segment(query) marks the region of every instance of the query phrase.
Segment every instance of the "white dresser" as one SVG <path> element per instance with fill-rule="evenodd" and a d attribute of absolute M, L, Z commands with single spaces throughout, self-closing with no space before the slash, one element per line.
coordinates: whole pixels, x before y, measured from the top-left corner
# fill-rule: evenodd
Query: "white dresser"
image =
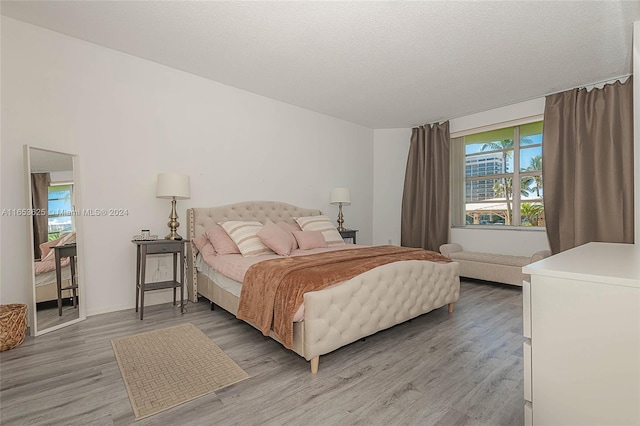
<path fill-rule="evenodd" d="M 523 267 L 523 273 L 531 275 L 531 281 L 523 283 L 523 305 L 525 397 L 525 425 L 640 425 L 640 245 L 601 243 L 589 243 Z"/>

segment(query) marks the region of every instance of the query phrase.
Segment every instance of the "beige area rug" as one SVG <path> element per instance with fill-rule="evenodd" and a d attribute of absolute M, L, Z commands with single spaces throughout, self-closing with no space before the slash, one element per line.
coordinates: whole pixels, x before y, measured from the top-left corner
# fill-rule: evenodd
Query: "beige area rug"
<path fill-rule="evenodd" d="M 136 420 L 149 416 L 220 389 L 250 377 L 210 339 L 192 323 L 180 325 L 112 340 L 113 349 L 132 405 Z"/>

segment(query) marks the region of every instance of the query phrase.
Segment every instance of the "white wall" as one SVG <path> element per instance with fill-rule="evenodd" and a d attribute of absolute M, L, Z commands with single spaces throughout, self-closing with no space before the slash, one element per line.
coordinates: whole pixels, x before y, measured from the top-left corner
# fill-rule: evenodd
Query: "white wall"
<path fill-rule="evenodd" d="M 451 241 L 462 245 L 465 250 L 486 252 L 493 253 L 502 253 L 520 256 L 530 256 L 534 253 L 541 250 L 549 250 L 549 246 L 545 230 L 518 230 L 504 229 L 500 230 L 469 228 L 453 228 L 451 231 Z"/>
<path fill-rule="evenodd" d="M 400 232 L 401 203 L 406 163 L 410 141 L 411 129 L 380 129 L 374 131 L 374 240 L 374 244 L 384 244 L 390 239 L 399 244 Z M 477 229 L 465 228 L 453 228 L 451 232 L 451 241 L 461 244 L 465 249 L 519 255 L 529 255 L 540 250 L 547 250 L 549 246 L 544 230 Z M 538 115 L 544 113 L 544 98 L 540 98 L 471 115 L 450 120 L 450 132 L 454 133 L 507 121 Z"/>
<path fill-rule="evenodd" d="M 329 204 L 329 192 L 334 185 L 351 187 L 352 203 L 344 211 L 348 226 L 359 229 L 358 242 L 372 243 L 373 173 L 373 130 L 286 104 L 4 17 L 2 17 L 2 85 L 1 208 L 24 208 L 22 144 L 77 154 L 77 193 L 84 208 L 128 208 L 127 217 L 83 217 L 84 256 L 82 260 L 88 314 L 134 307 L 135 250 L 130 238 L 144 227 L 161 236 L 166 234 L 170 202 L 154 198 L 156 173 L 172 171 L 190 174 L 192 199 L 178 202 L 182 235 L 185 231 L 185 209 L 192 206 L 212 206 L 247 200 L 276 200 L 321 210 L 334 219 L 338 208 Z M 2 216 L 0 303 L 29 303 L 27 219 Z M 150 303 L 170 300 L 168 292 L 148 294 Z"/>
<path fill-rule="evenodd" d="M 69 182 L 73 182 L 74 180 L 73 172 L 74 171 L 71 170 L 67 171 L 60 171 L 50 172 L 50 177 L 51 183 L 55 183 L 62 182 L 64 183 Z"/>
<path fill-rule="evenodd" d="M 373 210 L 373 244 L 389 244 L 400 245 L 401 208 L 405 173 L 412 129 L 382 129 L 374 131 L 374 189 Z"/>
<path fill-rule="evenodd" d="M 541 115 L 544 113 L 545 98 L 542 97 L 506 106 L 461 117 L 450 120 L 450 132 L 455 138 L 455 133 L 462 132 L 486 126 L 489 126 L 504 122 Z"/>

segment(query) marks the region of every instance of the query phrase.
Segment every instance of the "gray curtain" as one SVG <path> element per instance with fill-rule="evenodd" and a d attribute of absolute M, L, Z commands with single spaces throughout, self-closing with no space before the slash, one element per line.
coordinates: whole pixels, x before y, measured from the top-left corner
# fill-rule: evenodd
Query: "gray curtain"
<path fill-rule="evenodd" d="M 37 212 L 43 211 L 48 212 L 48 189 L 50 181 L 50 177 L 49 173 L 32 173 L 31 176 L 32 198 L 32 208 Z M 48 215 L 33 214 L 33 234 L 34 254 L 35 258 L 41 258 L 40 244 L 48 241 Z"/>
<path fill-rule="evenodd" d="M 448 242 L 449 228 L 449 162 L 450 142 L 449 121 L 440 124 L 428 125 L 413 128 L 406 170 L 402 204 L 401 227 L 401 245 L 408 247 L 419 247 L 439 252 L 439 246 Z"/>
<path fill-rule="evenodd" d="M 607 242 L 634 243 L 634 203 L 633 102 L 632 77 L 624 83 L 607 84 L 603 89 L 576 89 L 552 95 L 546 97 L 543 138 L 544 142 L 543 157 L 544 206 L 547 232 L 551 250 L 554 254 L 589 242 Z"/>

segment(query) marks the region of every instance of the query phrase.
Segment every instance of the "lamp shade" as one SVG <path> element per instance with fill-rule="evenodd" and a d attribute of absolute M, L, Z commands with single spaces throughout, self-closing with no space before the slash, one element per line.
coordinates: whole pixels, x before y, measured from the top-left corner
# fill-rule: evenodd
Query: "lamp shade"
<path fill-rule="evenodd" d="M 338 204 L 342 203 L 344 205 L 350 205 L 350 192 L 349 188 L 337 188 L 333 188 L 331 191 L 330 204 Z"/>
<path fill-rule="evenodd" d="M 161 173 L 157 175 L 156 198 L 164 198 L 171 199 L 175 197 L 177 199 L 186 199 L 190 198 L 190 179 L 188 175 L 176 173 Z"/>

